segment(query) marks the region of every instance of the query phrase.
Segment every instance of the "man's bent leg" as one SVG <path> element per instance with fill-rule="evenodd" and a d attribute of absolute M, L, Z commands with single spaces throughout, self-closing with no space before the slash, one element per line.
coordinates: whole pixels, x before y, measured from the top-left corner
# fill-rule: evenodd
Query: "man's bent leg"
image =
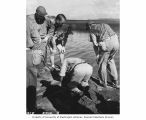
<path fill-rule="evenodd" d="M 115 81 L 116 86 L 118 83 L 118 75 L 116 67 L 114 60 L 115 59 L 113 59 L 109 61 L 108 64 L 107 68 L 111 79 L 114 83 Z"/>
<path fill-rule="evenodd" d="M 103 61 L 99 61 L 101 62 L 99 66 L 99 70 L 98 73 L 100 78 L 104 83 L 105 88 L 107 85 L 107 64 L 109 56 L 109 53 L 107 52 L 105 53 L 104 53 L 101 59 Z"/>

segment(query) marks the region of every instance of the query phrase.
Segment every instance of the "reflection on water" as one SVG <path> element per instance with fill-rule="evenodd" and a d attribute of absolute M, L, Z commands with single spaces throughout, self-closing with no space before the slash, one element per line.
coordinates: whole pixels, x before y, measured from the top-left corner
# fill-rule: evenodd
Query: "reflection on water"
<path fill-rule="evenodd" d="M 81 32 L 73 31 L 73 35 L 69 35 L 69 37 L 68 41 L 66 45 L 66 50 L 65 57 L 78 57 L 84 59 L 95 68 L 94 69 L 93 75 L 95 76 L 97 75 L 96 73 L 97 69 L 96 58 L 93 48 L 93 44 L 90 42 L 89 41 L 89 33 L 83 32 Z M 115 61 L 117 66 L 118 74 L 119 72 L 119 55 L 118 53 L 115 57 Z M 59 61 L 59 57 L 57 54 L 55 57 L 57 64 Z"/>

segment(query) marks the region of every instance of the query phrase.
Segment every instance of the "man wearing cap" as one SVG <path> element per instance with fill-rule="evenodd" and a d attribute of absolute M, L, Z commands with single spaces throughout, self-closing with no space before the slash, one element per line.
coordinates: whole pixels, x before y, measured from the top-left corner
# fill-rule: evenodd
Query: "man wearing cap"
<path fill-rule="evenodd" d="M 93 70 L 92 66 L 88 64 L 85 60 L 78 58 L 71 58 L 73 57 L 64 59 L 63 63 L 61 67 L 60 74 L 59 74 L 61 78 L 60 78 L 62 82 L 66 83 L 67 85 L 67 89 L 68 87 L 70 91 L 77 95 L 82 95 L 83 92 L 77 87 L 80 85 L 81 85 L 83 89 L 84 90 L 88 90 L 89 86 L 88 82 L 92 74 Z M 67 77 L 66 81 L 63 81 L 64 76 L 65 77 Z"/>
<path fill-rule="evenodd" d="M 35 101 L 36 97 L 36 90 L 37 82 L 38 70 L 44 68 L 45 64 L 45 56 L 47 43 L 48 39 L 52 36 L 54 29 L 54 28 L 50 21 L 49 22 L 46 18 L 47 13 L 45 8 L 43 6 L 39 6 L 38 8 L 37 6 L 36 12 L 35 14 L 27 15 L 26 20 L 26 45 L 27 51 L 26 49 L 27 67 L 27 96 L 28 94 L 27 101 L 27 108 L 29 112 L 31 111 L 35 111 L 36 103 Z M 51 76 L 49 79 L 53 79 Z"/>
<path fill-rule="evenodd" d="M 71 32 L 71 27 L 67 24 L 66 23 L 66 19 L 65 15 L 61 14 L 58 14 L 55 19 L 54 28 L 55 26 L 54 33 L 52 39 L 51 38 L 49 45 L 48 43 L 51 53 L 50 57 L 52 66 L 53 69 L 55 67 L 54 63 L 55 65 L 54 60 L 54 56 L 56 52 L 56 50 L 58 50 L 60 57 L 60 61 L 62 65 L 64 59 L 65 47 L 68 37 L 68 36 Z"/>
<path fill-rule="evenodd" d="M 104 82 L 104 86 L 107 87 L 107 70 L 109 74 L 112 82 L 117 88 L 118 86 L 118 75 L 116 67 L 114 60 L 114 57 L 117 52 L 119 49 L 119 44 L 118 37 L 114 31 L 111 28 L 108 24 L 101 23 L 101 24 L 92 23 L 87 27 L 89 27 L 90 37 L 91 42 L 93 42 L 93 45 L 94 49 L 97 59 L 97 63 L 99 67 L 98 72 L 98 74 L 102 82 Z"/>

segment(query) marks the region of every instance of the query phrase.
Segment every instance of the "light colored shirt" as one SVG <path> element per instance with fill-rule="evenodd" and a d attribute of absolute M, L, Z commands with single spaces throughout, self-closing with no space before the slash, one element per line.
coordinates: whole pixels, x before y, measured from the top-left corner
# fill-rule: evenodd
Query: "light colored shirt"
<path fill-rule="evenodd" d="M 54 30 L 54 26 L 50 23 L 52 22 L 47 19 L 41 24 L 38 24 L 35 19 L 35 15 L 33 14 L 29 15 L 27 15 L 26 18 L 26 43 L 27 41 L 26 45 L 28 45 L 25 47 L 29 48 L 32 47 L 37 49 L 38 48 L 41 46 L 42 39 L 44 39 L 47 35 L 51 35 L 49 36 L 53 35 Z"/>
<path fill-rule="evenodd" d="M 71 68 L 74 68 L 74 66 L 80 63 L 84 62 L 86 61 L 79 58 L 66 58 L 66 60 L 65 58 L 61 68 L 60 75 L 61 76 L 65 76 L 67 71 L 69 72 L 73 69 Z"/>

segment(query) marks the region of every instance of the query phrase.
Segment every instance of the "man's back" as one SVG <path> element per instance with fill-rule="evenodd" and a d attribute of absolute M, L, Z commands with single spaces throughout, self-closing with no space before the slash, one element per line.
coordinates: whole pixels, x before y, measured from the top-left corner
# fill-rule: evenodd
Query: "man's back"
<path fill-rule="evenodd" d="M 92 32 L 98 36 L 99 36 L 100 40 L 103 40 L 114 35 L 115 35 L 115 33 L 108 24 L 100 23 L 102 24 L 93 24 L 89 27 L 91 27 L 91 32 Z"/>
<path fill-rule="evenodd" d="M 66 58 L 63 63 L 61 68 L 60 75 L 61 76 L 65 76 L 66 71 L 71 71 L 74 67 L 76 65 L 80 63 L 86 62 L 82 59 L 78 58 L 74 58 L 70 57 L 72 58 Z"/>

